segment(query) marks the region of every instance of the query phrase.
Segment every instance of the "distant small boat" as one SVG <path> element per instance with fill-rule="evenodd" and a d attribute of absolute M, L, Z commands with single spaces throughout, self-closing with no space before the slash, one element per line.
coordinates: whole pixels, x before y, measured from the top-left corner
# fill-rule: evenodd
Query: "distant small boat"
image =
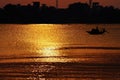
<path fill-rule="evenodd" d="M 106 32 L 105 28 L 104 28 L 101 30 L 97 29 L 99 28 L 98 27 L 94 28 L 90 31 L 86 31 L 90 34 L 93 35 L 98 35 L 102 34 Z"/>

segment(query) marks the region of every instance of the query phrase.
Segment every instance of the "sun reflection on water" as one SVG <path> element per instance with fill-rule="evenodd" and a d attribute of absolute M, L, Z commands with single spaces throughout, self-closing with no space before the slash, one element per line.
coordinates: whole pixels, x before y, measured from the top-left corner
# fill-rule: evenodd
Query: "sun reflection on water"
<path fill-rule="evenodd" d="M 41 49 L 36 51 L 38 56 L 41 56 L 42 58 L 35 59 L 35 61 L 40 62 L 38 61 L 43 62 L 58 62 L 62 61 L 61 58 L 57 58 L 61 56 L 60 52 L 58 52 L 60 51 L 55 49 L 58 47 L 52 46 L 47 46 L 49 47 L 45 47 Z"/>
<path fill-rule="evenodd" d="M 43 56 L 59 56 L 59 52 L 54 50 L 57 48 L 55 47 L 47 47 L 42 49 L 43 53 Z"/>

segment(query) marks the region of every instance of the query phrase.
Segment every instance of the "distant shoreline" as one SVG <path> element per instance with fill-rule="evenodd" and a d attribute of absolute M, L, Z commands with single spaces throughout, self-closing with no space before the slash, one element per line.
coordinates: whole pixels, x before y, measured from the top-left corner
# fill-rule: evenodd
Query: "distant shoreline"
<path fill-rule="evenodd" d="M 120 24 L 120 22 L 0 22 L 0 24 Z"/>
<path fill-rule="evenodd" d="M 51 20 L 47 19 L 41 20 L 40 19 L 36 20 L 31 20 L 33 19 L 30 20 L 26 19 L 25 21 L 23 20 L 24 21 L 20 20 L 22 21 L 18 20 L 19 21 L 15 20 L 7 20 L 1 21 L 0 19 L 0 24 L 120 24 L 120 20 L 115 20 L 111 21 L 113 20 L 105 21 L 100 20 L 102 21 L 98 20 L 97 20 L 95 21 L 96 20 L 91 21 L 93 20 L 89 21 L 91 20 L 87 21 L 89 20 L 76 20 L 78 19 L 74 20 L 67 20 L 61 19 L 63 20 L 55 19 L 49 19 Z"/>
<path fill-rule="evenodd" d="M 69 4 L 68 8 L 63 9 L 59 8 L 58 8 L 57 4 L 56 7 L 50 6 L 45 5 L 47 4 L 40 4 L 40 2 L 33 2 L 33 4 L 24 5 L 18 4 L 9 4 L 5 5 L 2 9 L 0 7 L 0 23 L 5 23 L 22 24 L 30 24 L 34 23 L 49 24 L 69 24 L 73 23 L 80 24 L 78 23 L 85 24 L 96 24 L 100 23 L 103 24 L 110 23 L 114 24 L 118 23 L 119 25 L 120 21 L 120 9 L 116 8 L 115 8 L 112 6 L 105 6 L 105 7 L 99 4 L 101 3 L 97 2 L 90 2 L 89 4 L 85 3 L 78 2 L 70 4 Z"/>

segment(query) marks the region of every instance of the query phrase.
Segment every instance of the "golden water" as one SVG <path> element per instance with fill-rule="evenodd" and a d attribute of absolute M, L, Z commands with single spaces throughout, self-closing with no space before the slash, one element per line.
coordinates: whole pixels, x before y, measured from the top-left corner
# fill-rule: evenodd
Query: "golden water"
<path fill-rule="evenodd" d="M 110 79 L 114 80 L 119 80 L 120 72 L 120 68 L 119 70 L 120 64 L 119 60 L 120 56 L 120 25 L 118 24 L 0 24 L 0 75 L 2 80 L 55 80 L 106 80 L 110 80 Z M 97 25 L 100 29 L 102 28 L 106 28 L 107 32 L 105 34 L 101 35 L 91 35 L 86 32 L 86 31 L 91 30 L 91 29 L 96 27 Z"/>

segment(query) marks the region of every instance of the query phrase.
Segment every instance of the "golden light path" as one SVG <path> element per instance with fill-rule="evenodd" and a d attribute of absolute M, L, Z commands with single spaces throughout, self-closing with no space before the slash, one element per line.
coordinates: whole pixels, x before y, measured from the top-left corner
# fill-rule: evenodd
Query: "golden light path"
<path fill-rule="evenodd" d="M 54 47 L 50 47 L 46 48 L 48 47 L 45 48 L 42 50 L 44 55 L 42 56 L 59 56 L 59 52 L 57 51 L 56 53 L 54 49 L 57 49 Z"/>
<path fill-rule="evenodd" d="M 59 51 L 60 50 L 55 50 L 61 46 L 59 43 L 61 41 L 60 37 L 57 37 L 62 34 L 58 34 L 56 33 L 61 33 L 61 32 L 58 28 L 57 32 L 55 29 L 60 27 L 59 24 L 56 28 L 53 24 L 38 24 L 37 26 L 32 25 L 30 25 L 34 27 L 33 29 L 34 31 L 35 26 L 37 29 L 38 27 L 38 30 L 39 31 L 35 31 L 40 34 L 38 35 L 39 34 L 35 34 L 39 36 L 35 37 L 36 39 L 35 43 L 33 40 L 32 42 L 34 42 L 34 44 L 37 48 L 37 50 L 35 52 L 38 54 L 35 54 L 41 57 L 42 57 L 44 58 L 39 58 L 34 60 L 39 62 L 43 61 L 41 62 L 56 62 L 63 61 L 59 58 L 57 57 L 62 56 Z M 38 26 L 39 27 L 41 28 L 39 29 Z M 39 38 L 37 37 L 40 36 Z"/>

